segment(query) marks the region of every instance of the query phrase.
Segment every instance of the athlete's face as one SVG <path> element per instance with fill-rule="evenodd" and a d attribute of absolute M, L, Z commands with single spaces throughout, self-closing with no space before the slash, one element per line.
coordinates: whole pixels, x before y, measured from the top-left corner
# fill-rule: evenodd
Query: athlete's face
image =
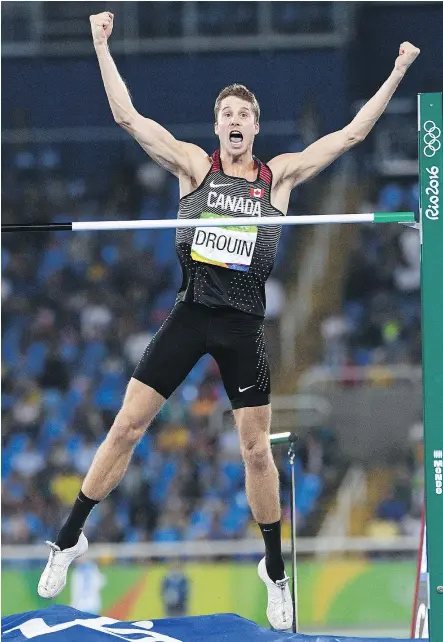
<path fill-rule="evenodd" d="M 248 148 L 252 148 L 254 138 L 259 130 L 259 125 L 255 122 L 255 118 L 251 103 L 234 96 L 228 96 L 221 101 L 217 122 L 215 124 L 215 134 L 220 138 L 220 146 L 233 155 L 242 155 Z"/>

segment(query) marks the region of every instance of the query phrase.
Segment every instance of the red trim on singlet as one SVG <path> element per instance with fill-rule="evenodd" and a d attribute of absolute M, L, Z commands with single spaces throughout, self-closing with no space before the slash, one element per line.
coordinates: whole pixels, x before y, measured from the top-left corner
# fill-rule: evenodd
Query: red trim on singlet
<path fill-rule="evenodd" d="M 269 185 L 271 185 L 272 179 L 272 173 L 268 166 L 261 161 L 256 159 L 259 165 L 259 178 L 265 181 Z M 210 173 L 213 173 L 221 171 L 220 149 L 216 149 L 212 155 L 212 165 Z"/>
<path fill-rule="evenodd" d="M 220 152 L 218 149 L 213 153 L 212 158 L 212 167 L 210 173 L 213 173 L 218 172 L 221 170 L 220 157 Z"/>
<path fill-rule="evenodd" d="M 262 162 L 260 162 L 260 178 L 262 179 L 269 185 L 271 184 L 272 176 L 271 169 L 270 171 L 269 167 Z"/>

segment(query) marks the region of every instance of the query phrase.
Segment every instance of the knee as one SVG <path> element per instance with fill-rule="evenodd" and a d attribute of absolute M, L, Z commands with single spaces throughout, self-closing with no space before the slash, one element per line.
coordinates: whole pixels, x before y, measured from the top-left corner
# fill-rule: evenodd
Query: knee
<path fill-rule="evenodd" d="M 267 444 L 262 442 L 248 441 L 242 445 L 242 453 L 246 468 L 252 469 L 259 472 L 265 470 L 270 464 L 272 459 L 270 449 Z"/>
<path fill-rule="evenodd" d="M 117 416 L 110 431 L 109 436 L 116 444 L 122 447 L 135 447 L 143 436 L 148 426 L 143 422 L 121 411 Z"/>

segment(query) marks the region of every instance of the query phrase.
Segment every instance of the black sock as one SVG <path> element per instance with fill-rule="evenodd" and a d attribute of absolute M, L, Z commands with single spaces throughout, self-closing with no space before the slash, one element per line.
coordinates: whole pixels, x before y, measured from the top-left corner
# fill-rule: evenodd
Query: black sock
<path fill-rule="evenodd" d="M 265 545 L 266 555 L 265 553 L 266 564 L 266 568 L 269 576 L 273 582 L 284 578 L 284 563 L 281 550 L 281 521 L 270 524 L 258 524 L 262 533 Z"/>
<path fill-rule="evenodd" d="M 59 532 L 56 543 L 59 546 L 61 550 L 72 547 L 77 543 L 86 520 L 95 505 L 99 503 L 98 501 L 86 497 L 80 489 L 79 494 L 64 525 Z"/>

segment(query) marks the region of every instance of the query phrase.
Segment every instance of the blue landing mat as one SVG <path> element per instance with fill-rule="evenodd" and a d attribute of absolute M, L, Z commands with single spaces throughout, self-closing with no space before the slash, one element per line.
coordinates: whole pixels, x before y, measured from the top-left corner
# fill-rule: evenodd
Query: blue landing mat
<path fill-rule="evenodd" d="M 65 606 L 54 605 L 43 610 L 38 610 L 2 617 L 2 639 L 6 641 L 20 642 L 35 638 L 40 642 L 117 642 L 117 639 L 136 642 L 297 642 L 391 642 L 394 638 L 361 638 L 323 635 L 319 636 L 277 632 L 260 627 L 253 622 L 234 614 L 217 614 L 204 616 L 154 620 L 146 620 L 134 622 L 123 622 L 107 617 L 96 616 Z"/>

